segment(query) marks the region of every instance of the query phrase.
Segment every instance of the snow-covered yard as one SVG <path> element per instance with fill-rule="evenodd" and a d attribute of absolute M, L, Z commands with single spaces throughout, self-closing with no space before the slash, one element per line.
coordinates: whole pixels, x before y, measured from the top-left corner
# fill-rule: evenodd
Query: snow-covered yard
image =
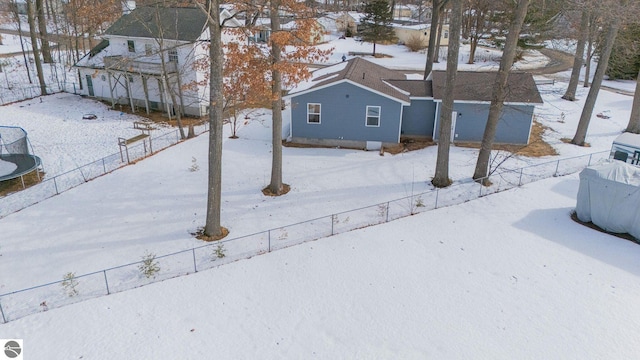
<path fill-rule="evenodd" d="M 0 338 L 23 338 L 28 357 L 63 359 L 155 358 L 277 358 L 633 358 L 640 349 L 632 336 L 640 330 L 640 316 L 633 306 L 640 295 L 637 260 L 640 250 L 635 244 L 582 227 L 569 220 L 579 182 L 576 175 L 537 182 L 496 195 L 259 256 L 195 274 L 33 315 L 0 325 Z M 207 135 L 185 142 L 0 220 L 0 294 L 60 279 L 70 271 L 78 275 L 140 260 L 147 251 L 159 255 L 202 245 L 189 234 L 205 223 Z M 224 139 L 222 224 L 236 237 L 411 195 L 430 189 L 436 158 L 436 147 L 396 155 L 341 149 L 284 148 L 284 181 L 292 186 L 290 194 L 275 198 L 264 197 L 260 191 L 270 181 L 270 114 L 267 110 L 250 115 L 252 121 L 240 128 L 238 140 Z M 27 131 L 37 155 L 43 158 L 48 177 L 118 151 L 116 139 L 139 133 L 131 127 L 137 117 L 109 110 L 105 105 L 69 94 L 59 94 L 2 107 L 0 125 L 22 126 Z M 631 97 L 602 91 L 594 113 L 609 110 L 611 119 L 593 118 L 588 136 L 589 148 L 571 146 L 560 139 L 573 137 L 587 89 L 580 88 L 577 103 L 560 100 L 566 83 L 540 87 L 546 104 L 537 110 L 538 121 L 549 128 L 543 137 L 563 158 L 607 150 L 629 120 Z M 451 177 L 457 184 L 470 181 L 478 150 L 453 146 L 451 153 Z M 396 59 L 379 59 L 418 70 L 425 55 L 401 53 L 399 47 L 379 48 L 382 53 L 393 53 Z M 515 168 L 551 160 L 516 156 L 504 163 L 503 168 Z M 336 40 L 334 57 L 341 58 L 341 40 Z M 98 120 L 82 120 L 84 113 L 95 113 Z"/>

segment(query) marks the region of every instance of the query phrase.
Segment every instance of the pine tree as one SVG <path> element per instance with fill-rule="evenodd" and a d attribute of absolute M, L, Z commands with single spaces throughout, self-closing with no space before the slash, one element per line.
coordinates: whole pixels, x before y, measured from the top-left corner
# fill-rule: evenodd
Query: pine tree
<path fill-rule="evenodd" d="M 390 26 L 393 19 L 393 15 L 391 9 L 387 0 L 371 0 L 365 4 L 364 11 L 364 15 L 361 21 L 362 29 L 360 33 L 363 41 L 369 42 L 373 43 L 373 54 L 375 57 L 376 51 L 376 44 L 379 42 L 394 41 L 396 38 L 393 28 Z"/>

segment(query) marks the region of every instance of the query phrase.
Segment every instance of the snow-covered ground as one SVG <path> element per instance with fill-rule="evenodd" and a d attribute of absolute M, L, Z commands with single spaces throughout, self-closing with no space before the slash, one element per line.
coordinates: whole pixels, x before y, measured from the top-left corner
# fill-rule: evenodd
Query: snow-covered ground
<path fill-rule="evenodd" d="M 1 337 L 22 338 L 27 358 L 68 359 L 157 358 L 290 359 L 311 358 L 324 359 L 515 359 L 632 359 L 640 352 L 640 343 L 634 340 L 640 328 L 640 314 L 637 310 L 640 248 L 636 244 L 582 227 L 568 217 L 575 204 L 578 180 L 576 175 L 546 180 L 471 202 L 316 241 L 187 276 L 36 314 L 0 326 Z M 13 257 L 11 248 L 2 257 Z"/>
<path fill-rule="evenodd" d="M 637 245 L 577 225 L 569 219 L 577 190 L 577 175 L 547 180 L 459 205 L 316 241 L 191 275 L 21 318 L 0 326 L 0 338 L 23 338 L 28 358 L 208 358 L 212 355 L 224 358 L 633 358 L 640 349 L 633 336 L 640 328 L 634 305 L 640 295 Z M 68 272 L 85 273 L 140 260 L 147 251 L 160 255 L 201 245 L 189 234 L 205 223 L 207 136 L 200 136 L 0 220 L 0 294 L 60 279 Z M 251 121 L 239 129 L 240 140 L 224 139 L 222 223 L 235 237 L 410 195 L 429 189 L 437 155 L 435 147 L 393 156 L 355 150 L 284 148 L 284 181 L 293 187 L 289 194 L 275 198 L 264 197 L 259 191 L 270 182 L 270 112 L 250 114 Z M 52 174 L 117 151 L 116 137 L 128 134 L 136 117 L 107 110 L 105 105 L 67 93 L 1 107 L 0 124 L 25 127 L 36 152 Z M 591 148 L 575 147 L 559 140 L 573 136 L 587 89 L 580 88 L 577 103 L 560 100 L 565 84 L 540 86 L 546 104 L 537 110 L 538 120 L 550 128 L 544 138 L 564 157 L 607 150 L 628 121 L 632 98 L 602 90 L 594 113 L 609 111 L 610 119 L 593 118 L 587 139 Z M 451 178 L 458 183 L 470 180 L 478 150 L 455 147 L 451 151 Z M 378 47 L 380 52 L 393 54 L 396 59 L 376 59 L 409 69 L 420 69 L 424 55 L 407 54 L 398 47 Z M 502 166 L 510 168 L 551 160 L 515 156 Z M 98 120 L 81 120 L 84 113 L 96 113 Z M 344 40 L 337 40 L 335 58 L 343 55 L 337 50 Z"/>

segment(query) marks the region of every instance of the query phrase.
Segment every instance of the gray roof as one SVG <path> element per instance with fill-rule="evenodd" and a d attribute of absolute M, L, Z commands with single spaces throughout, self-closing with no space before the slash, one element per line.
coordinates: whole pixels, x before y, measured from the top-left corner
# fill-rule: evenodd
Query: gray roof
<path fill-rule="evenodd" d="M 400 79 L 404 76 L 398 72 L 370 62 L 361 58 L 357 57 L 348 61 L 346 65 L 333 72 L 327 72 L 313 79 L 314 84 L 303 91 L 311 91 L 316 88 L 338 82 L 346 79 L 371 89 L 409 103 L 410 97 L 432 97 L 436 100 L 442 100 L 446 79 L 446 71 L 433 71 L 431 80 L 412 80 Z M 494 83 L 497 72 L 485 72 L 459 71 L 457 75 L 454 97 L 456 101 L 467 101 L 490 102 Z M 543 103 L 534 80 L 530 73 L 513 72 L 509 75 L 507 96 L 504 102 L 511 103 Z M 292 95 L 296 93 L 294 88 Z"/>
<path fill-rule="evenodd" d="M 483 72 L 461 71 L 456 75 L 456 85 L 454 91 L 454 99 L 458 101 L 475 101 L 490 102 L 497 72 Z M 510 103 L 543 103 L 543 102 L 531 73 L 513 72 L 509 74 L 507 86 L 507 94 L 505 102 Z M 432 75 L 433 85 L 433 95 L 434 99 L 443 99 L 446 80 L 446 71 L 433 71 Z"/>
<path fill-rule="evenodd" d="M 431 80 L 387 80 L 387 82 L 405 91 L 409 92 L 411 97 L 433 97 L 432 82 Z"/>
<path fill-rule="evenodd" d="M 405 102 L 409 102 L 409 96 L 406 92 L 402 91 L 383 80 L 397 78 L 401 76 L 395 71 L 373 63 L 358 57 L 356 57 L 347 61 L 347 65 L 343 69 L 336 73 L 331 73 L 315 79 L 316 83 L 308 89 L 313 89 L 322 86 L 344 80 L 349 80 L 356 83 L 389 96 Z"/>
<path fill-rule="evenodd" d="M 106 35 L 114 35 L 131 37 L 150 38 L 159 38 L 192 42 L 196 41 L 200 36 L 206 27 L 207 17 L 199 8 L 177 8 L 155 7 L 140 7 L 135 9 L 130 13 L 121 17 L 110 27 L 105 32 Z"/>

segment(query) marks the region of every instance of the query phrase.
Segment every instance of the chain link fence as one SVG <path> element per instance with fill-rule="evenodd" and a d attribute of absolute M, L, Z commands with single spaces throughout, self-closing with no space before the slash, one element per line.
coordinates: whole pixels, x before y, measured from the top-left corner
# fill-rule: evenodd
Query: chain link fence
<path fill-rule="evenodd" d="M 31 99 L 41 96 L 42 93 L 39 85 L 29 85 L 27 86 L 12 86 L 4 91 L 0 91 L 0 106 Z M 65 92 L 67 93 L 78 94 L 78 84 L 71 82 L 67 82 L 55 83 L 55 82 L 46 85 L 47 94 L 50 95 L 56 93 Z"/>
<path fill-rule="evenodd" d="M 0 218 L 1 218 L 71 189 L 93 179 L 113 171 L 132 162 L 143 158 L 168 147 L 176 144 L 181 140 L 178 129 L 169 132 L 127 145 L 126 150 L 129 156 L 125 158 L 121 152 L 109 155 L 100 159 L 55 176 L 46 178 L 41 182 L 17 192 L 12 193 L 0 198 Z M 204 126 L 195 127 L 196 136 L 209 130 L 206 122 Z M 147 145 L 152 143 L 152 147 Z"/>
<path fill-rule="evenodd" d="M 77 276 L 69 274 L 62 280 L 0 295 L 0 317 L 4 323 L 35 313 L 89 299 L 142 286 L 147 284 L 204 270 L 302 243 L 358 229 L 391 221 L 418 213 L 465 202 L 546 178 L 570 174 L 608 158 L 609 151 L 596 153 L 539 164 L 517 169 L 505 170 L 491 175 L 491 186 L 484 186 L 474 181 L 470 181 L 356 209 L 329 215 L 237 238 L 221 240 L 190 249 L 160 256 L 149 254 L 141 261 Z M 52 193 L 81 184 L 90 176 L 102 174 L 121 166 L 119 153 L 73 171 L 55 181 L 49 180 Z M 177 134 L 170 133 L 163 135 L 173 140 L 166 140 L 167 145 L 178 141 Z"/>

